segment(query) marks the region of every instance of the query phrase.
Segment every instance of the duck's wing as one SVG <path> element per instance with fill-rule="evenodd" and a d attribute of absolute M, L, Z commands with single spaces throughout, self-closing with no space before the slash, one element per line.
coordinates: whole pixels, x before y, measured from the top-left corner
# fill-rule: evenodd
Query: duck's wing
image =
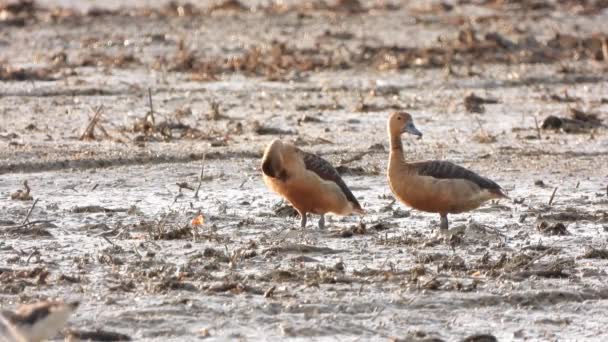
<path fill-rule="evenodd" d="M 340 188 L 348 200 L 349 201 L 354 204 L 355 208 L 362 209 L 358 201 L 343 180 L 335 168 L 326 160 L 314 154 L 302 151 L 301 153 L 306 169 L 316 173 L 321 178 L 325 180 L 335 182 Z"/>
<path fill-rule="evenodd" d="M 483 177 L 472 171 L 448 161 L 436 161 L 429 161 L 410 163 L 409 166 L 413 167 L 418 175 L 429 176 L 440 179 L 463 179 L 471 182 L 482 188 L 501 196 L 507 197 L 503 192 L 501 187 L 495 182 L 487 178 Z"/>

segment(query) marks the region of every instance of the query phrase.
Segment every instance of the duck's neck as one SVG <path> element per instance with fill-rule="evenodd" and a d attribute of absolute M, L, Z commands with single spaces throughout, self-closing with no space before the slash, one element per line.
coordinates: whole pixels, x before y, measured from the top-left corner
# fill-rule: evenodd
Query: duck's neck
<path fill-rule="evenodd" d="M 405 157 L 403 155 L 403 144 L 399 135 L 391 135 L 390 139 L 391 147 L 391 151 L 389 155 L 388 166 L 390 172 L 400 172 L 401 168 L 406 165 L 405 161 Z"/>
<path fill-rule="evenodd" d="M 403 151 L 403 147 L 401 137 L 398 135 L 392 134 L 390 138 L 390 143 L 391 151 L 395 151 L 397 150 L 401 152 Z"/>

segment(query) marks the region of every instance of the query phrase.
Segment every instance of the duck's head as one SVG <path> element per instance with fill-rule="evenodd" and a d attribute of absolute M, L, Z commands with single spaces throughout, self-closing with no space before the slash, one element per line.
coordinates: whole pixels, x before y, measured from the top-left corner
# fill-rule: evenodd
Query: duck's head
<path fill-rule="evenodd" d="M 262 172 L 267 176 L 284 180 L 286 177 L 285 164 L 286 160 L 291 160 L 291 156 L 297 151 L 294 145 L 284 143 L 279 139 L 275 139 L 266 148 L 262 162 Z"/>
<path fill-rule="evenodd" d="M 412 116 L 408 113 L 404 112 L 394 112 L 389 116 L 388 123 L 388 129 L 390 136 L 397 137 L 404 133 L 408 133 L 422 138 L 422 133 L 415 127 Z"/>

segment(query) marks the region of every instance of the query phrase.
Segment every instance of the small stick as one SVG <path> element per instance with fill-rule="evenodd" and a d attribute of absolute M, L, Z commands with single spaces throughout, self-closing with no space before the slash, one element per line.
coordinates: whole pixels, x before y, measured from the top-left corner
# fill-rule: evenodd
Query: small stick
<path fill-rule="evenodd" d="M 484 134 L 486 133 L 480 120 L 479 117 L 475 116 L 476 123 L 478 124 L 479 128 L 483 135 Z"/>
<path fill-rule="evenodd" d="M 604 38 L 602 41 L 602 47 L 603 59 L 605 62 L 608 61 L 608 39 Z"/>
<path fill-rule="evenodd" d="M 36 220 L 34 221 L 30 221 L 26 223 L 14 226 L 7 226 L 4 228 L 11 229 L 16 229 L 25 227 L 41 223 L 51 223 L 54 221 L 52 220 Z"/>
<path fill-rule="evenodd" d="M 101 235 L 102 238 L 104 239 L 113 246 L 117 246 L 105 235 Z"/>
<path fill-rule="evenodd" d="M 30 208 L 27 213 L 26 216 L 22 222 L 22 225 L 25 225 L 29 220 L 29 218 L 31 214 L 39 199 L 37 197 Z"/>
<path fill-rule="evenodd" d="M 215 121 L 223 118 L 223 116 L 221 113 L 220 108 L 220 104 L 214 100 L 212 100 L 210 104 L 211 110 L 211 119 Z"/>
<path fill-rule="evenodd" d="M 118 230 L 118 228 L 113 229 L 108 231 L 105 231 L 92 235 L 94 237 L 100 237 L 110 235 L 116 233 Z"/>
<path fill-rule="evenodd" d="M 552 203 L 554 199 L 554 197 L 558 188 L 559 187 L 555 187 L 549 200 L 548 205 L 550 206 Z"/>
<path fill-rule="evenodd" d="M 114 138 L 107 132 L 103 126 L 104 125 L 99 124 L 99 127 L 98 127 L 100 131 L 104 134 L 105 138 L 112 139 Z"/>
<path fill-rule="evenodd" d="M 133 247 L 133 249 L 135 252 L 140 258 L 141 259 L 145 258 L 144 257 L 139 250 L 135 244 Z"/>
<path fill-rule="evenodd" d="M 275 290 L 276 288 L 276 286 L 273 286 L 264 292 L 264 298 L 272 298 Z"/>
<path fill-rule="evenodd" d="M 536 128 L 537 133 L 537 137 L 540 141 L 541 139 L 541 137 L 540 128 L 538 124 L 538 121 L 536 115 L 534 115 L 535 126 Z"/>
<path fill-rule="evenodd" d="M 369 320 L 372 321 L 372 322 L 376 320 L 385 309 L 385 307 L 383 307 L 379 309 L 374 317 L 373 317 Z M 377 307 L 376 309 L 378 309 Z"/>
<path fill-rule="evenodd" d="M 149 102 L 150 113 L 148 115 L 146 115 L 146 120 L 147 122 L 147 117 L 149 115 L 151 118 L 151 122 L 152 126 L 155 126 L 155 120 L 154 116 L 153 107 L 152 97 L 151 88 L 148 88 L 148 92 Z"/>
<path fill-rule="evenodd" d="M 35 255 L 40 255 L 40 252 L 35 248 L 29 255 L 26 261 L 26 264 L 29 264 L 31 258 Z"/>
<path fill-rule="evenodd" d="M 523 269 L 526 269 L 532 265 L 532 264 L 541 259 L 545 256 L 554 251 L 553 247 L 549 247 L 542 253 L 523 266 Z"/>
<path fill-rule="evenodd" d="M 172 204 L 175 204 L 179 198 L 183 197 L 184 196 L 181 192 L 181 187 L 179 190 L 179 193 L 176 195 Z"/>
<path fill-rule="evenodd" d="M 82 135 L 81 134 L 80 140 L 93 140 L 95 139 L 94 132 L 95 127 L 100 118 L 102 112 L 103 106 L 104 105 L 101 105 L 95 109 L 90 108 L 95 113 L 93 117 L 90 121 Z"/>
<path fill-rule="evenodd" d="M 203 154 L 202 164 L 201 171 L 199 179 L 199 183 L 194 195 L 194 198 L 198 199 L 198 194 L 201 187 L 203 180 L 205 164 L 206 154 L 207 153 Z"/>
<path fill-rule="evenodd" d="M 171 212 L 166 212 L 162 218 L 161 219 L 157 226 L 157 230 L 158 236 L 162 238 L 162 237 L 164 234 L 164 232 L 165 224 L 167 220 L 170 213 Z"/>
<path fill-rule="evenodd" d="M 197 227 L 195 226 L 194 225 L 191 229 L 191 233 L 193 238 L 193 242 L 196 243 L 198 242 L 198 236 L 199 236 Z"/>

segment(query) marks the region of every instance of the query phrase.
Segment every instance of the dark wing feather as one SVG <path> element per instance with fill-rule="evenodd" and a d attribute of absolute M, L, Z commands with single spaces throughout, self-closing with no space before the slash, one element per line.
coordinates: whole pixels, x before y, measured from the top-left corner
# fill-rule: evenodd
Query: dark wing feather
<path fill-rule="evenodd" d="M 314 172 L 320 177 L 325 180 L 335 182 L 340 188 L 348 200 L 354 204 L 357 209 L 361 209 L 360 205 L 356 198 L 342 179 L 340 175 L 337 171 L 329 162 L 322 158 L 314 154 L 301 151 L 302 156 L 305 164 L 306 169 Z"/>
<path fill-rule="evenodd" d="M 447 161 L 426 161 L 424 162 L 420 162 L 408 164 L 414 167 L 419 175 L 428 176 L 440 179 L 463 179 L 474 183 L 481 188 L 496 192 L 502 193 L 499 185 L 490 179 L 483 177 L 465 168 Z"/>

